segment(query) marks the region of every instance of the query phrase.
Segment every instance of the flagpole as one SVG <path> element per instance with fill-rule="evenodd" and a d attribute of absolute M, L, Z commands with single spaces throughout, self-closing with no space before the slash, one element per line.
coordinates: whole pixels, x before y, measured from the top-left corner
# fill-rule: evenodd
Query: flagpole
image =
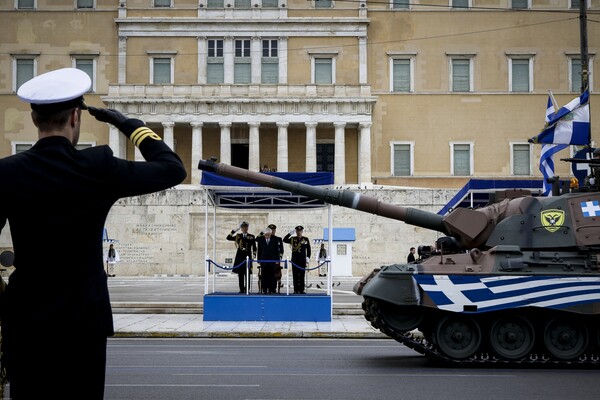
<path fill-rule="evenodd" d="M 580 21 L 580 46 L 581 78 L 581 94 L 588 90 L 589 74 L 588 42 L 587 37 L 587 0 L 580 0 L 579 9 L 580 13 L 579 17 Z M 592 154 L 591 145 L 591 111 L 590 116 L 588 135 L 588 147 L 591 159 Z M 591 98 L 587 101 L 591 103 Z"/>

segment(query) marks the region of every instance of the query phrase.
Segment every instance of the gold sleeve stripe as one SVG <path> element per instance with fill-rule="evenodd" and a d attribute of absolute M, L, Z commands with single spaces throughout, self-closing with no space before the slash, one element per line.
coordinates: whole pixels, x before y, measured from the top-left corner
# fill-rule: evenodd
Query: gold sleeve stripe
<path fill-rule="evenodd" d="M 162 140 L 158 135 L 146 126 L 143 126 L 138 128 L 134 131 L 130 137 L 130 139 L 134 144 L 138 148 L 142 141 L 149 137 L 154 140 Z"/>

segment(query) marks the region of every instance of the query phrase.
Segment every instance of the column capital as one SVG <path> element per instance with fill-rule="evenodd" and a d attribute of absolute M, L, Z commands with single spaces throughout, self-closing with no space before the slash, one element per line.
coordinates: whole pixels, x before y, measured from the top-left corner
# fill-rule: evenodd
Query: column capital
<path fill-rule="evenodd" d="M 276 125 L 279 127 L 283 128 L 287 128 L 289 126 L 289 122 L 276 122 Z"/>
<path fill-rule="evenodd" d="M 190 122 L 190 126 L 193 128 L 202 128 L 204 124 L 202 123 L 204 122 Z"/>
<path fill-rule="evenodd" d="M 305 122 L 305 126 L 308 128 L 317 128 L 315 127 L 319 124 L 316 122 Z"/>
<path fill-rule="evenodd" d="M 254 121 L 250 122 L 247 122 L 248 126 L 251 127 L 255 128 L 260 126 L 261 123 L 259 122 Z"/>
<path fill-rule="evenodd" d="M 230 128 L 232 125 L 232 123 L 230 122 L 219 122 L 219 126 L 222 128 Z"/>
<path fill-rule="evenodd" d="M 360 122 L 359 125 L 360 128 L 370 128 L 372 126 L 372 122 Z"/>
<path fill-rule="evenodd" d="M 335 122 L 333 123 L 334 127 L 339 128 L 346 128 L 344 127 L 348 124 L 345 122 Z"/>
<path fill-rule="evenodd" d="M 173 128 L 175 124 L 175 122 L 167 121 L 168 122 L 163 122 L 161 123 L 164 128 Z"/>

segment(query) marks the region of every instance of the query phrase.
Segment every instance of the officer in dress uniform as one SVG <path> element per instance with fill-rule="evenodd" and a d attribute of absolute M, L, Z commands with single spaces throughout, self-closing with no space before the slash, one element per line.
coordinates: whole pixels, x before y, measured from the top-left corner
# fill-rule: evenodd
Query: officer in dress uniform
<path fill-rule="evenodd" d="M 276 231 L 277 227 L 273 224 L 269 224 L 268 227 L 272 231 L 271 238 L 273 240 L 277 243 L 278 259 L 281 260 L 283 259 L 284 251 L 284 247 L 282 238 L 276 235 Z M 278 293 L 280 293 L 282 273 L 282 267 L 281 263 L 276 263 L 274 269 L 274 273 L 276 289 Z"/>
<path fill-rule="evenodd" d="M 257 254 L 256 237 L 248 232 L 249 223 L 245 221 L 243 221 L 238 228 L 234 229 L 227 235 L 226 239 L 230 241 L 234 241 L 237 248 L 234 263 L 234 267 L 233 272 L 238 274 L 239 288 L 239 293 L 246 293 L 246 256 L 251 260 L 255 259 Z M 252 261 L 249 264 L 249 273 L 252 274 Z M 241 233 L 235 233 L 240 229 Z"/>
<path fill-rule="evenodd" d="M 290 231 L 283 239 L 283 242 L 290 244 L 291 250 L 292 272 L 293 278 L 294 294 L 305 294 L 305 287 L 304 283 L 305 275 L 305 270 L 308 266 L 311 255 L 311 251 L 310 240 L 306 237 L 303 236 L 303 226 L 296 226 L 295 229 L 296 236 L 292 237 L 294 231 Z"/>
<path fill-rule="evenodd" d="M 128 118 L 118 111 L 86 106 L 82 98 L 92 85 L 86 72 L 72 68 L 65 68 L 40 75 L 21 85 L 17 94 L 22 100 L 31 104 L 33 124 L 38 128 L 38 141 L 28 150 L 0 160 L 0 230 L 9 222 L 15 257 L 15 269 L 0 302 L 0 314 L 2 321 L 2 365 L 6 368 L 12 399 L 38 399 L 52 397 L 64 399 L 103 399 L 107 337 L 113 335 L 113 322 L 103 258 L 102 236 L 106 218 L 113 204 L 121 198 L 160 191 L 181 183 L 186 178 L 186 171 L 180 159 L 161 139 L 140 120 Z M 128 161 L 114 157 L 111 148 L 105 144 L 78 151 L 75 146 L 79 139 L 85 109 L 98 120 L 114 125 L 139 148 L 146 162 Z M 63 248 L 67 242 L 69 249 L 57 256 L 56 249 Z M 69 381 L 75 378 L 79 381 L 76 385 Z"/>

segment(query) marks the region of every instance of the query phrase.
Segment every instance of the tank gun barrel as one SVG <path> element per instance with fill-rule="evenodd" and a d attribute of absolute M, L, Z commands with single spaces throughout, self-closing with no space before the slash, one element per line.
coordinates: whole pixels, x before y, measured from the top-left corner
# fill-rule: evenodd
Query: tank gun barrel
<path fill-rule="evenodd" d="M 325 189 L 287 180 L 277 177 L 217 162 L 213 160 L 200 160 L 198 168 L 202 170 L 215 173 L 219 175 L 259 185 L 306 196 L 310 198 L 318 199 L 327 203 L 370 213 L 389 218 L 403 221 L 409 224 L 445 233 L 447 234 L 443 221 L 443 216 L 434 213 L 412 208 L 394 205 L 382 202 L 377 198 L 346 190 Z"/>

